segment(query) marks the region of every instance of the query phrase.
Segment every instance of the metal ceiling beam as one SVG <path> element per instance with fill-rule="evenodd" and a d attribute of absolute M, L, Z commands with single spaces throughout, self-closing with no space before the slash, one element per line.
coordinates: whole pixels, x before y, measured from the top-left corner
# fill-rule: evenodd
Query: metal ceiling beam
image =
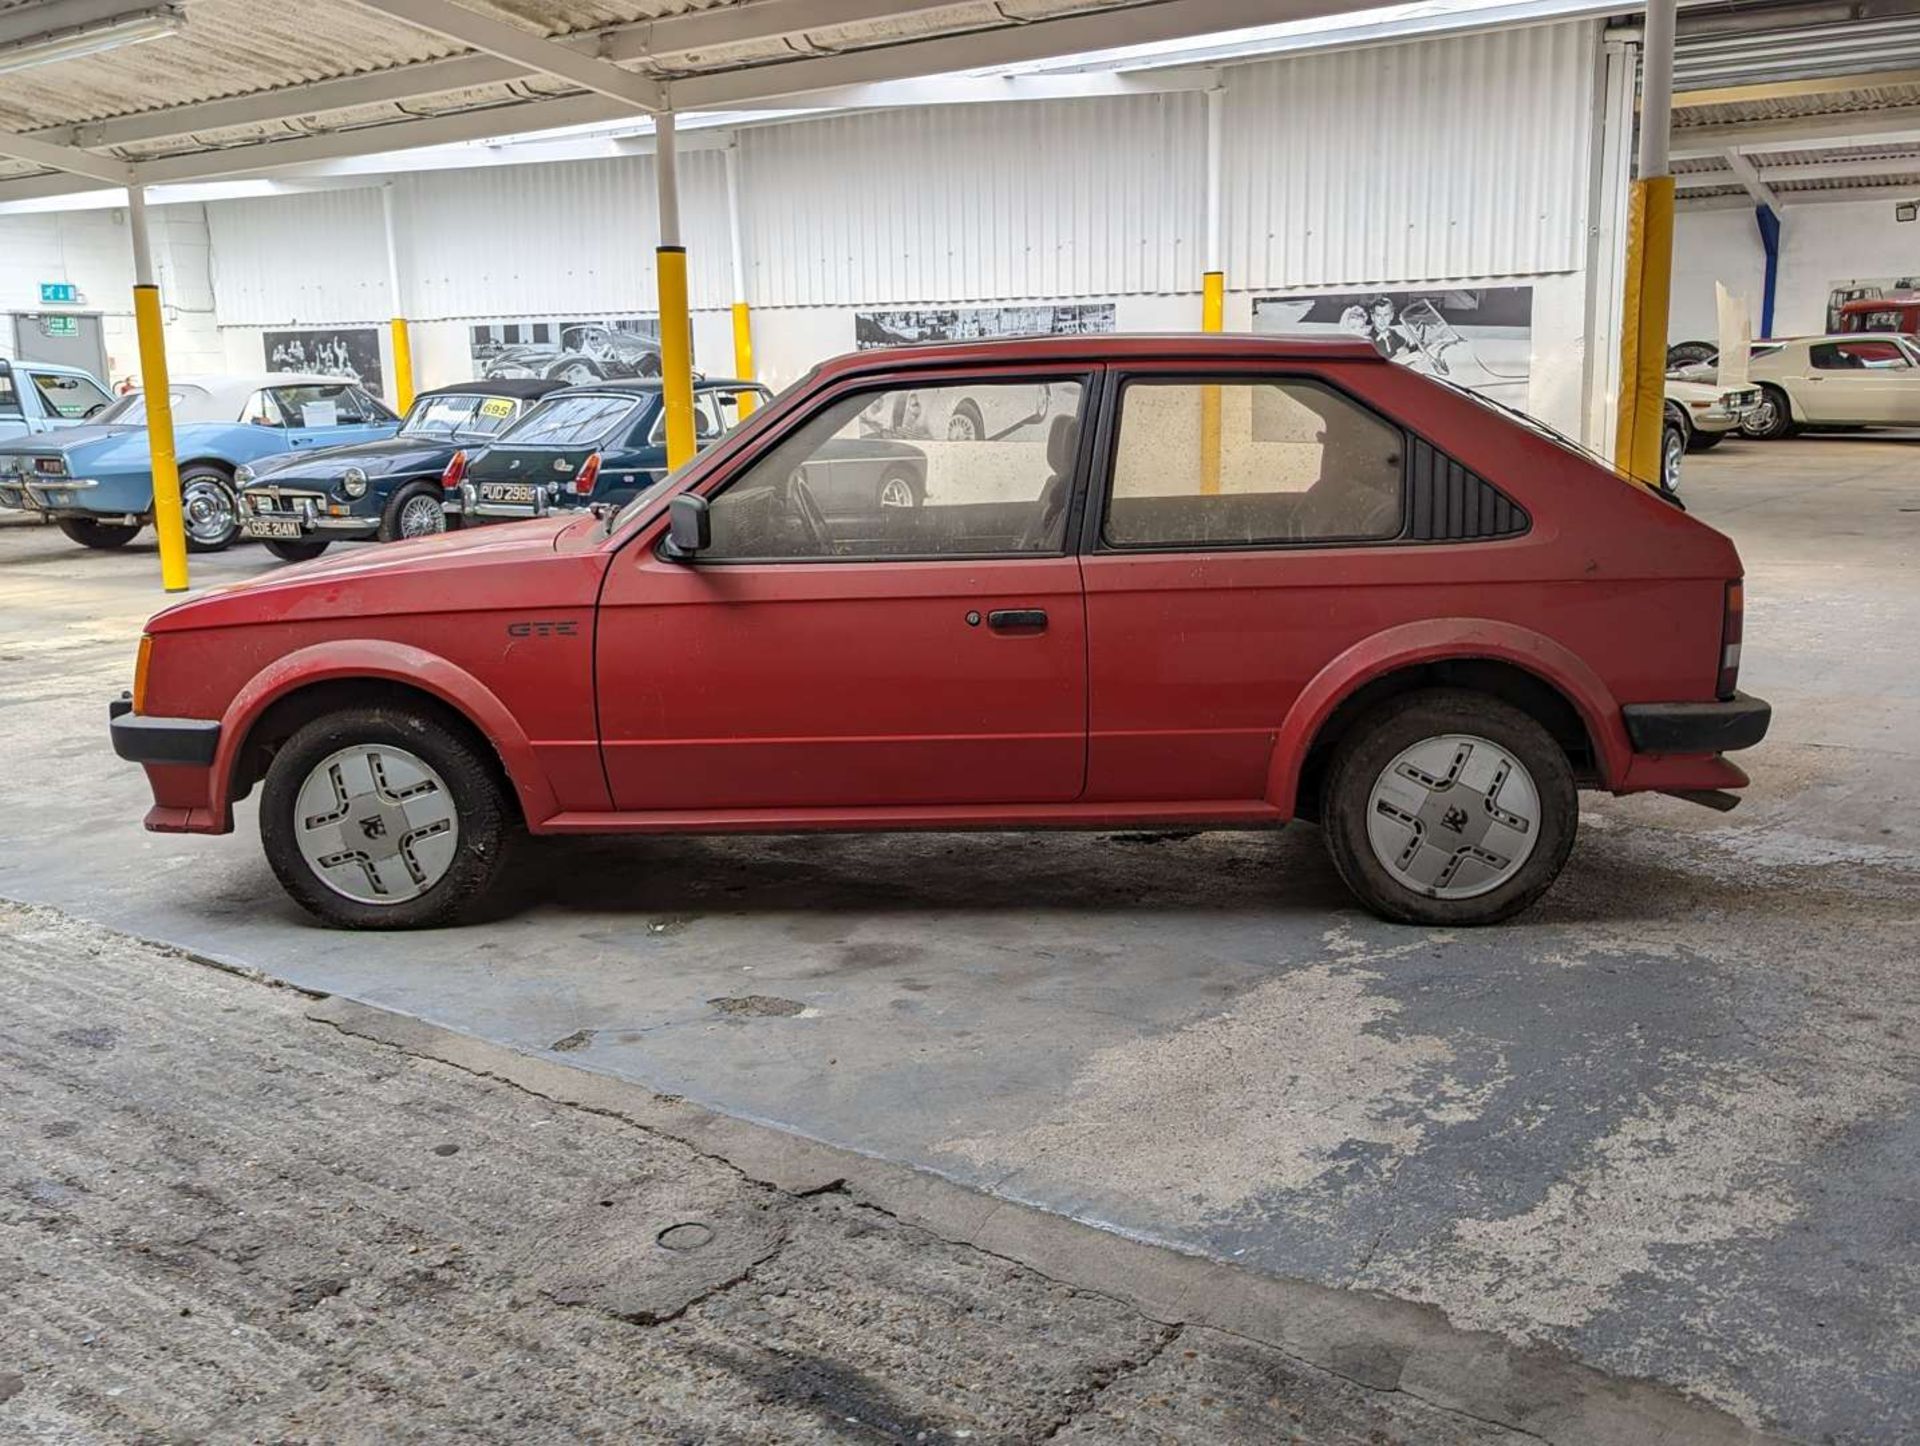
<path fill-rule="evenodd" d="M 0 132 L 0 155 L 111 184 L 127 184 L 133 179 L 133 167 L 126 162 L 73 147 L 51 144 L 29 136 Z"/>
<path fill-rule="evenodd" d="M 1920 106 L 1905 106 L 1872 111 L 1674 129 L 1671 155 L 1675 158 L 1719 158 L 1731 147 L 1745 152 L 1820 149 L 1850 145 L 1920 143 Z"/>
<path fill-rule="evenodd" d="M 1781 204 L 1752 163 L 1740 151 L 1730 149 L 1724 153 L 1724 161 L 1733 175 L 1745 189 L 1756 205 L 1767 207 L 1777 213 L 1781 210 Z"/>
<path fill-rule="evenodd" d="M 1804 79 L 1770 81 L 1680 92 L 1672 97 L 1673 108 L 1680 109 L 1725 104 L 1738 104 L 1839 94 L 1865 89 L 1920 85 L 1920 68 L 1833 75 Z"/>
<path fill-rule="evenodd" d="M 655 112 L 667 109 L 666 92 L 659 82 L 535 34 L 518 25 L 497 20 L 447 0 L 357 0 L 361 5 L 524 68 L 550 75 L 641 110 Z"/>
<path fill-rule="evenodd" d="M 1911 199 L 1920 200 L 1920 187 L 1857 187 L 1792 193 L 1795 211 L 1807 205 L 1865 201 L 1888 202 Z M 1752 201 L 1744 193 L 1739 195 L 1703 196 L 1678 196 L 1676 204 L 1678 210 L 1688 211 L 1738 210 L 1752 214 Z"/>
<path fill-rule="evenodd" d="M 1031 21 L 1021 24 L 680 78 L 672 83 L 674 105 L 681 110 L 726 109 L 838 88 L 1026 62 L 1086 51 L 1181 39 L 1190 36 L 1366 9 L 1363 0 L 1153 0 L 1139 5 Z"/>

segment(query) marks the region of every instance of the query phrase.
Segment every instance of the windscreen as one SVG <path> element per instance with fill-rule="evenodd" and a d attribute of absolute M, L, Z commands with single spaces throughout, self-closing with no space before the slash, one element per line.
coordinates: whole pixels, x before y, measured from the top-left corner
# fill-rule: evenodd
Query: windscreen
<path fill-rule="evenodd" d="M 134 392 L 121 397 L 91 420 L 99 423 L 134 426 L 146 426 L 145 392 Z M 191 403 L 205 401 L 208 394 L 199 388 L 175 387 L 168 389 L 171 403 L 177 414 Z"/>
<path fill-rule="evenodd" d="M 469 437 L 490 437 L 505 431 L 518 415 L 518 405 L 513 398 L 465 394 L 425 397 L 412 409 L 402 430 L 405 435 L 434 438 Z"/>
<path fill-rule="evenodd" d="M 546 446 L 587 446 L 600 441 L 640 406 L 639 398 L 589 394 L 551 398 L 543 402 L 507 432 L 505 439 L 515 445 Z"/>

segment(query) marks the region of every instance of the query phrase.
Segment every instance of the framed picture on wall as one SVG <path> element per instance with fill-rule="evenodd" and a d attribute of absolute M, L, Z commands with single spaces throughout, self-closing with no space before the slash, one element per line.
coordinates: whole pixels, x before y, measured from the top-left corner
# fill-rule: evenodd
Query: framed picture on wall
<path fill-rule="evenodd" d="M 526 318 L 475 324 L 470 329 L 470 354 L 476 378 L 541 378 L 561 380 L 574 385 L 657 376 L 661 370 L 659 317 L 637 315 L 588 318 Z"/>
<path fill-rule="evenodd" d="M 384 378 L 378 327 L 270 331 L 263 333 L 263 350 L 267 372 L 309 373 L 355 381 L 377 396 L 384 392 Z"/>

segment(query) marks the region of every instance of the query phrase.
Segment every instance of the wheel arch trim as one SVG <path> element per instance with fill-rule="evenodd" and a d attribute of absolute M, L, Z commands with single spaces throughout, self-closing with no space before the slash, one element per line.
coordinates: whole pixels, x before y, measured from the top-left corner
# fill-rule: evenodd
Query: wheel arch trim
<path fill-rule="evenodd" d="M 393 682 L 429 695 L 464 717 L 494 749 L 530 825 L 559 813 L 559 801 L 530 741 L 507 706 L 477 678 L 444 658 L 409 645 L 379 640 L 353 640 L 315 644 L 278 658 L 246 683 L 223 713 L 220 745 L 211 769 L 209 804 L 216 818 L 230 817 L 236 772 L 255 725 L 271 705 L 313 684 L 360 680 Z"/>
<path fill-rule="evenodd" d="M 1400 670 L 1436 662 L 1482 660 L 1505 663 L 1527 672 L 1565 697 L 1587 729 L 1605 785 L 1615 787 L 1624 779 L 1633 754 L 1617 701 L 1596 673 L 1567 648 L 1534 630 L 1497 620 L 1447 617 L 1398 625 L 1362 639 L 1331 660 L 1302 688 L 1276 734 L 1269 770 L 1266 799 L 1288 817 L 1294 816 L 1303 766 L 1322 728 L 1340 706 L 1360 688 Z"/>

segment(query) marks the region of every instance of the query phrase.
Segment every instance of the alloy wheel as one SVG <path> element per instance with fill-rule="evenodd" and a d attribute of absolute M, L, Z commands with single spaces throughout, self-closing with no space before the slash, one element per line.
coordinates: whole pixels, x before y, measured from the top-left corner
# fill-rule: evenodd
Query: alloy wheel
<path fill-rule="evenodd" d="M 1679 486 L 1686 445 L 1684 435 L 1676 428 L 1668 428 L 1663 432 L 1662 451 L 1662 481 L 1667 490 L 1676 491 Z"/>
<path fill-rule="evenodd" d="M 199 477 L 188 482 L 182 492 L 182 512 L 186 532 L 193 541 L 205 545 L 216 546 L 232 534 L 236 526 L 234 498 L 218 480 L 208 477 Z"/>
<path fill-rule="evenodd" d="M 429 765 L 409 750 L 386 744 L 368 744 L 341 749 L 319 762 L 309 773 L 298 792 L 293 826 L 298 849 L 314 876 L 335 893 L 361 904 L 395 904 L 418 898 L 445 877 L 457 856 L 460 834 L 458 811 L 444 779 Z"/>
<path fill-rule="evenodd" d="M 1367 804 L 1367 835 L 1376 858 L 1392 877 L 1416 893 L 1443 900 L 1470 899 L 1495 889 L 1522 867 L 1536 846 L 1541 824 L 1540 795 L 1532 777 L 1518 757 L 1486 739 L 1462 733 L 1424 739 L 1399 753 L 1378 775 Z"/>

